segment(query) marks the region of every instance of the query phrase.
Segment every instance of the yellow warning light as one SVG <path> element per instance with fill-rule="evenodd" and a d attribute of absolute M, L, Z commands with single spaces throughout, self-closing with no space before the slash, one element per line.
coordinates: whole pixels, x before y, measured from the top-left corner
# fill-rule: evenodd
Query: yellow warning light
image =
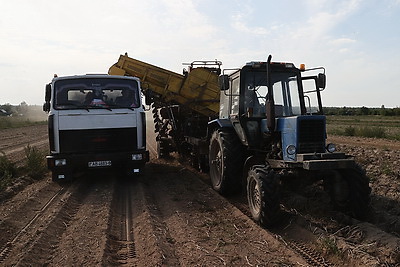
<path fill-rule="evenodd" d="M 305 69 L 305 64 L 300 64 L 300 69 L 301 71 L 305 71 L 306 67 Z"/>

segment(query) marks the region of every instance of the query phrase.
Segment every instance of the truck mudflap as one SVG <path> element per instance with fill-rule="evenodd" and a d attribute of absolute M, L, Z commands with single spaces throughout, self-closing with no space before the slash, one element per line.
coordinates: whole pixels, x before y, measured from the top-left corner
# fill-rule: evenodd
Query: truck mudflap
<path fill-rule="evenodd" d="M 51 155 L 46 157 L 47 161 L 48 169 L 53 172 L 53 180 L 70 179 L 76 172 L 105 168 L 122 169 L 120 168 L 131 169 L 135 173 L 140 173 L 144 167 L 145 163 L 149 161 L 149 151 L 145 150 L 137 151 L 111 153 L 100 153 L 92 154 L 94 153 L 80 154 L 63 154 Z"/>

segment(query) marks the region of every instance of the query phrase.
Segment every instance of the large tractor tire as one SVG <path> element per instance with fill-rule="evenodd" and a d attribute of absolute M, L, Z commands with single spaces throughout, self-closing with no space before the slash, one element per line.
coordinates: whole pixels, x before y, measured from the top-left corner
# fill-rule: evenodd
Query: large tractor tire
<path fill-rule="evenodd" d="M 235 132 L 219 130 L 213 133 L 210 141 L 209 158 L 209 164 L 211 181 L 213 189 L 223 195 L 229 195 L 240 191 L 241 187 L 241 177 L 244 160 L 244 150 L 242 145 Z"/>
<path fill-rule="evenodd" d="M 279 178 L 275 172 L 268 167 L 262 165 L 258 165 L 252 167 L 248 173 L 246 190 L 247 188 L 247 194 L 249 209 L 254 220 L 261 225 L 265 227 L 270 227 L 276 224 L 279 220 L 281 212 L 280 209 L 280 195 Z"/>
<path fill-rule="evenodd" d="M 357 219 L 364 220 L 370 215 L 370 195 L 371 189 L 369 186 L 369 181 L 363 169 L 359 165 L 355 165 L 355 167 L 338 171 L 334 171 L 328 180 L 327 184 L 331 199 L 335 208 L 336 209 L 345 213 Z"/>

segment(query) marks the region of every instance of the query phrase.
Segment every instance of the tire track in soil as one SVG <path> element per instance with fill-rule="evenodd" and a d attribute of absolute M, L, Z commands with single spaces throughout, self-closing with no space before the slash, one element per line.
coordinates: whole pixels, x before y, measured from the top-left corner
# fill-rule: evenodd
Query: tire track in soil
<path fill-rule="evenodd" d="M 333 207 L 327 208 L 327 204 L 322 204 L 325 200 L 315 196 L 311 198 L 292 192 L 290 198 L 287 191 L 282 201 L 282 219 L 280 224 L 271 229 L 265 230 L 271 232 L 287 246 L 300 255 L 312 266 L 397 266 L 400 261 L 400 239 L 393 235 L 382 231 L 376 226 L 367 222 L 361 222 L 333 209 Z M 250 218 L 251 217 L 245 196 L 237 196 L 228 198 L 231 204 L 235 206 Z"/>
<path fill-rule="evenodd" d="M 6 262 L 7 258 L 15 256 L 14 254 L 20 252 L 19 249 L 25 247 L 25 243 L 29 242 L 29 236 L 32 236 L 41 231 L 41 229 L 35 229 L 38 225 L 45 224 L 49 219 L 42 216 L 47 212 L 49 212 L 50 208 L 55 208 L 58 202 L 68 197 L 67 187 L 61 187 L 56 184 L 50 183 L 46 181 L 41 181 L 39 185 L 34 188 L 28 187 L 15 197 L 5 202 L 0 209 L 2 217 L 0 221 L 1 236 L 0 237 L 0 263 Z"/>
<path fill-rule="evenodd" d="M 4 199 L 1 201 L 0 212 L 1 217 L 0 222 L 1 235 L 0 236 L 0 248 L 4 246 L 8 242 L 16 235 L 16 233 L 26 225 L 30 219 L 34 217 L 36 212 L 41 209 L 44 203 L 48 201 L 49 197 L 53 195 L 62 188 L 58 185 L 50 182 L 45 179 L 34 184 L 29 185 L 11 199 Z"/>
<path fill-rule="evenodd" d="M 115 174 L 108 172 L 96 172 L 85 175 L 86 188 L 83 188 L 77 196 L 76 200 L 77 204 L 72 213 L 68 212 L 69 220 L 64 225 L 65 230 L 58 235 L 58 243 L 53 249 L 51 258 L 48 262 L 50 266 L 100 266 L 104 254 L 106 249 L 106 236 L 114 187 L 115 187 L 116 178 Z"/>
<path fill-rule="evenodd" d="M 71 185 L 62 195 L 60 199 L 56 198 L 57 200 L 50 208 L 46 210 L 46 214 L 42 214 L 43 220 L 38 220 L 34 227 L 31 227 L 34 232 L 29 231 L 17 241 L 18 243 L 12 250 L 16 252 L 8 258 L 4 263 L 8 266 L 10 265 L 17 266 L 41 266 L 46 265 L 51 257 L 51 253 L 57 245 L 60 237 L 65 230 L 75 214 L 86 195 L 88 188 L 87 184 L 83 183 Z"/>
<path fill-rule="evenodd" d="M 169 242 L 169 234 L 161 215 L 153 201 L 154 195 L 143 188 L 143 179 L 146 179 L 147 175 L 142 177 L 120 177 L 114 193 L 113 200 L 111 206 L 111 212 L 108 231 L 108 237 L 106 245 L 106 252 L 103 258 L 102 265 L 107 266 L 115 266 L 119 265 L 134 266 L 179 266 L 179 262 L 174 255 L 174 248 Z"/>
<path fill-rule="evenodd" d="M 133 211 L 139 207 L 137 199 L 131 199 L 138 195 L 134 190 L 133 186 L 135 181 L 129 181 L 128 178 L 123 177 L 119 177 L 115 187 L 110 208 L 110 214 L 108 223 L 106 249 L 102 261 L 104 266 L 109 265 L 132 265 L 132 262 L 136 255 L 135 241 L 133 231 Z"/>
<path fill-rule="evenodd" d="M 161 218 L 162 225 L 158 226 L 164 240 L 167 240 L 169 247 L 174 251 L 168 255 L 174 260 L 178 260 L 179 266 L 257 266 L 289 266 L 307 263 L 283 245 L 272 236 L 255 226 L 254 223 L 233 206 L 202 182 L 191 172 L 179 165 L 175 166 L 159 164 L 151 164 L 150 176 L 143 183 L 146 197 L 151 205 L 151 209 L 157 218 Z"/>
<path fill-rule="evenodd" d="M 382 231 L 376 225 L 366 222 L 361 222 L 350 217 L 344 214 L 333 210 L 333 206 L 328 208 L 327 200 L 321 197 L 321 192 L 314 192 L 315 189 L 310 189 L 313 196 L 306 196 L 293 192 L 290 193 L 290 198 L 286 195 L 282 200 L 283 219 L 280 225 L 268 230 L 264 229 L 264 231 L 272 233 L 279 241 L 302 257 L 311 266 L 399 266 L 400 260 L 400 239 L 396 236 L 390 233 Z M 247 198 L 243 195 L 238 195 L 225 198 L 238 209 L 251 220 L 251 215 L 248 209 Z M 206 174 L 199 173 L 190 166 L 186 166 L 189 171 L 199 178 L 204 184 L 211 186 L 209 180 L 209 176 Z M 188 164 L 183 163 L 184 166 Z"/>

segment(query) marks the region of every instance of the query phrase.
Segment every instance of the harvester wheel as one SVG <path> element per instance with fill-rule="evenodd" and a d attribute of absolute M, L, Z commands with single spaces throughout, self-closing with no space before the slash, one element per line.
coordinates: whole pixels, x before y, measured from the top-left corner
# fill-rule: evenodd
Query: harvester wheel
<path fill-rule="evenodd" d="M 214 132 L 210 140 L 209 159 L 210 176 L 213 189 L 223 195 L 228 195 L 236 192 L 240 190 L 242 168 L 244 163 L 243 146 L 234 132 L 224 131 L 219 130 Z"/>
<path fill-rule="evenodd" d="M 368 217 L 370 209 L 370 195 L 371 189 L 369 186 L 369 181 L 363 169 L 358 165 L 354 165 L 356 167 L 333 172 L 334 174 L 328 183 L 328 188 L 335 208 L 348 214 L 355 218 L 364 220 Z"/>
<path fill-rule="evenodd" d="M 280 210 L 279 178 L 273 170 L 268 167 L 262 165 L 258 165 L 252 167 L 248 173 L 247 182 L 247 197 L 250 211 L 254 220 L 261 225 L 265 227 L 271 227 L 279 220 Z"/>

